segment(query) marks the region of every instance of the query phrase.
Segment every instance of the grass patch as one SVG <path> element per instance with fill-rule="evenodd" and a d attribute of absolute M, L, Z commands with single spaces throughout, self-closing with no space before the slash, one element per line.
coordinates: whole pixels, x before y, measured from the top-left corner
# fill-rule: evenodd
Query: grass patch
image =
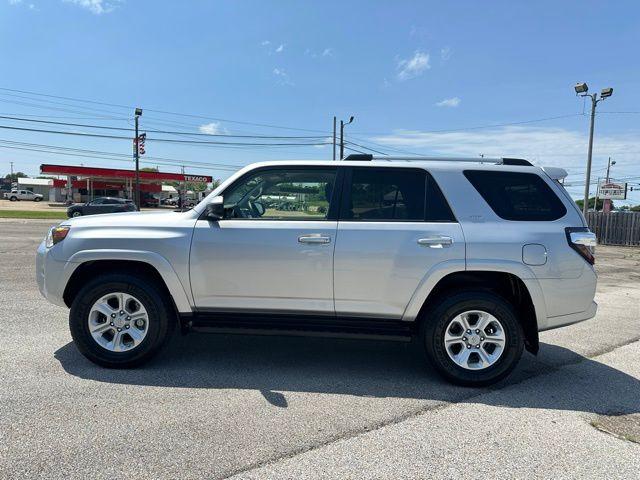
<path fill-rule="evenodd" d="M 0 209 L 0 218 L 32 219 L 67 219 L 66 212 L 62 211 L 48 211 L 44 210 L 42 211 L 34 210 L 36 211 L 22 210 L 4 210 Z"/>

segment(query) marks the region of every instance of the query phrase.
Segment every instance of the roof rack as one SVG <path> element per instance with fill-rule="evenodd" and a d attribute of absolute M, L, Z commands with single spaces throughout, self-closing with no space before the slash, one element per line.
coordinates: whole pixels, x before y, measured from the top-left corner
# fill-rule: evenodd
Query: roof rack
<path fill-rule="evenodd" d="M 345 161 L 371 161 L 375 160 L 388 161 L 435 161 L 458 162 L 464 162 L 483 163 L 507 165 L 518 166 L 533 166 L 530 162 L 524 159 L 508 158 L 493 158 L 483 157 L 479 158 L 475 157 L 407 157 L 385 156 L 378 157 L 371 154 L 351 154 L 344 158 Z"/>

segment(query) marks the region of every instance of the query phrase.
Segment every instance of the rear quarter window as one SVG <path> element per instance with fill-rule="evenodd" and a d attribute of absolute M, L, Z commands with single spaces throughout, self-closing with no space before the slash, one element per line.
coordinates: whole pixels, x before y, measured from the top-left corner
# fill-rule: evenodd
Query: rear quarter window
<path fill-rule="evenodd" d="M 497 215 L 505 220 L 522 221 L 550 221 L 559 219 L 567 213 L 564 205 L 554 192 L 541 177 L 533 173 L 486 171 L 467 170 L 463 172 L 465 176 Z"/>

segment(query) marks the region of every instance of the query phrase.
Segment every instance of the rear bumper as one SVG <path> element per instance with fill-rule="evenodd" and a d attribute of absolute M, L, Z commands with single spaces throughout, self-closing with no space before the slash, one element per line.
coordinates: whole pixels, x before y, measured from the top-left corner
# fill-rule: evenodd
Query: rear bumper
<path fill-rule="evenodd" d="M 548 330 L 566 326 L 583 321 L 593 318 L 596 315 L 598 304 L 593 300 L 590 307 L 585 311 L 552 317 L 548 317 L 544 328 L 540 328 L 539 331 Z"/>

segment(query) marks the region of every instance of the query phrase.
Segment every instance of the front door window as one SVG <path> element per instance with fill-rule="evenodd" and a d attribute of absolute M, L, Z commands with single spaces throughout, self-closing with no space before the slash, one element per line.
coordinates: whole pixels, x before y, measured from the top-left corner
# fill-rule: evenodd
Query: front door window
<path fill-rule="evenodd" d="M 277 220 L 325 220 L 328 214 L 331 197 L 333 193 L 336 175 L 336 168 L 306 168 L 302 169 L 268 169 L 257 172 L 240 181 L 224 192 L 224 201 L 226 218 Z"/>

